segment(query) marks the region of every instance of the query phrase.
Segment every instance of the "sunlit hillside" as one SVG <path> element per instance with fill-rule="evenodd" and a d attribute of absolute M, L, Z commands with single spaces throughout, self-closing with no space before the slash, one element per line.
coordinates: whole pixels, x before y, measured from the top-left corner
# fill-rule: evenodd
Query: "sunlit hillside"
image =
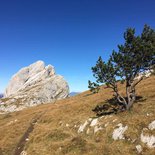
<path fill-rule="evenodd" d="M 135 155 L 139 153 L 136 146 L 140 145 L 142 150 L 141 154 L 146 155 L 155 155 L 155 148 L 149 148 L 147 143 L 141 142 L 141 134 L 145 128 L 145 135 L 155 136 L 155 129 L 151 130 L 148 129 L 148 125 L 155 120 L 155 76 L 152 76 L 144 80 L 137 86 L 137 95 L 143 97 L 136 102 L 131 110 L 121 113 L 108 115 L 97 118 L 95 113 L 91 110 L 97 105 L 105 103 L 107 100 L 112 98 L 112 91 L 103 87 L 98 94 L 93 94 L 88 91 L 66 99 L 58 101 L 53 104 L 48 104 L 42 105 L 17 112 L 0 115 L 0 155 L 21 155 L 19 154 L 28 155 L 83 155 Z M 122 139 L 114 140 L 113 137 L 113 133 L 120 123 L 125 127 L 127 125 L 127 129 L 124 133 Z M 123 94 L 123 90 L 121 90 Z"/>

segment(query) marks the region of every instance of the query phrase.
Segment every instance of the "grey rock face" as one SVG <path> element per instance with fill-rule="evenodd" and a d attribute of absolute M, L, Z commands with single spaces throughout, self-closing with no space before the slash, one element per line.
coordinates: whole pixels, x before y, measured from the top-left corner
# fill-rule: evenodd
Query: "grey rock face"
<path fill-rule="evenodd" d="M 17 111 L 22 109 L 28 107 L 34 106 L 40 104 L 53 102 L 56 100 L 66 98 L 69 94 L 69 87 L 67 83 L 62 76 L 58 75 L 55 74 L 55 72 L 54 67 L 50 65 L 46 66 L 45 65 L 43 61 L 38 61 L 35 63 L 30 65 L 30 66 L 23 68 L 12 77 L 6 89 L 4 96 L 4 98 L 0 100 L 0 111 L 9 112 Z"/>

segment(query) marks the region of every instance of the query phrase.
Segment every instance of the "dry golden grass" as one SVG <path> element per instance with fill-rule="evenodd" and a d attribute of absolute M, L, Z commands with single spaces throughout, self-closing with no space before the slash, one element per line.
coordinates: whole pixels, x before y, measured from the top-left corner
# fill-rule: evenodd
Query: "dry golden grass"
<path fill-rule="evenodd" d="M 106 102 L 106 100 L 112 98 L 112 93 L 110 89 L 106 89 L 102 86 L 100 93 L 96 94 L 92 94 L 88 91 L 85 92 L 73 97 L 58 101 L 54 104 L 49 104 L 41 105 L 18 112 L 2 115 L 0 115 L 0 155 L 14 155 L 15 150 L 21 138 L 27 130 L 33 120 L 40 115 L 41 115 L 34 127 L 34 130 L 30 133 L 29 137 L 29 141 L 25 143 L 24 149 L 28 155 L 65 155 L 63 154 L 72 155 L 135 155 L 137 154 L 135 146 L 139 144 L 143 146 L 143 155 L 155 155 L 155 149 L 148 149 L 145 144 L 141 143 L 140 139 L 140 135 L 142 128 L 147 127 L 149 123 L 155 119 L 155 76 L 153 76 L 147 79 L 146 79 L 139 84 L 137 88 L 137 95 L 143 96 L 143 100 L 139 101 L 134 104 L 133 108 L 129 111 L 110 116 L 106 116 L 100 119 L 100 123 L 104 129 L 94 134 L 93 132 L 93 128 L 90 128 L 90 133 L 86 135 L 86 131 L 80 134 L 77 132 L 80 125 L 84 123 L 88 118 L 92 117 L 96 117 L 95 113 L 91 111 L 95 106 L 101 103 Z M 130 140 L 122 140 L 114 141 L 112 138 L 112 133 L 115 127 L 119 123 L 126 125 L 128 125 L 128 129 L 125 133 L 125 137 Z M 108 123 L 107 127 L 103 126 Z M 122 88 L 120 91 L 124 93 Z"/>

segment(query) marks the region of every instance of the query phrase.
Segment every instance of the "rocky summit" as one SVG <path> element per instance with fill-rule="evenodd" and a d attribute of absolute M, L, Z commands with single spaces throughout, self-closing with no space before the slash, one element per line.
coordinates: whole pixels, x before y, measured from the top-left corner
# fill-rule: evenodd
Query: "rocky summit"
<path fill-rule="evenodd" d="M 27 67 L 25 67 L 18 71 L 11 79 L 6 89 L 4 94 L 4 98 L 0 100 L 0 111 L 1 113 L 5 112 L 9 112 L 18 111 L 24 109 L 24 108 L 33 106 L 45 103 L 52 103 L 57 100 L 60 99 L 66 98 L 69 94 L 69 87 L 67 83 L 62 76 L 58 75 L 55 74 L 54 66 L 50 65 L 46 66 L 45 65 L 43 61 L 38 61 L 34 63 Z"/>

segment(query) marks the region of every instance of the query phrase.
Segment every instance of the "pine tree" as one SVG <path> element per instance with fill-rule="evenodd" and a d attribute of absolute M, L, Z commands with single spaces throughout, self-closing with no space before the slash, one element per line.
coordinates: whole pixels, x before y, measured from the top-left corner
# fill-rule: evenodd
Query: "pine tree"
<path fill-rule="evenodd" d="M 132 106 L 136 99 L 136 86 L 144 79 L 144 75 L 138 78 L 136 78 L 139 74 L 143 75 L 144 72 L 153 69 L 150 67 L 154 66 L 155 62 L 155 31 L 145 24 L 143 30 L 141 34 L 136 36 L 135 33 L 135 29 L 131 28 L 128 28 L 124 34 L 124 37 L 125 43 L 121 45 L 118 45 L 118 51 L 113 51 L 108 61 L 104 62 L 100 56 L 97 62 L 96 66 L 92 67 L 93 76 L 96 78 L 96 82 L 93 82 L 89 81 L 89 87 L 91 91 L 95 92 L 95 89 L 99 90 L 99 84 L 103 83 L 107 85 L 107 87 L 112 89 L 114 93 L 114 95 L 117 101 L 124 106 L 124 109 L 129 110 Z M 118 88 L 118 84 L 117 79 L 121 80 L 122 83 L 125 83 L 126 89 L 126 96 L 123 96 L 119 93 Z"/>

